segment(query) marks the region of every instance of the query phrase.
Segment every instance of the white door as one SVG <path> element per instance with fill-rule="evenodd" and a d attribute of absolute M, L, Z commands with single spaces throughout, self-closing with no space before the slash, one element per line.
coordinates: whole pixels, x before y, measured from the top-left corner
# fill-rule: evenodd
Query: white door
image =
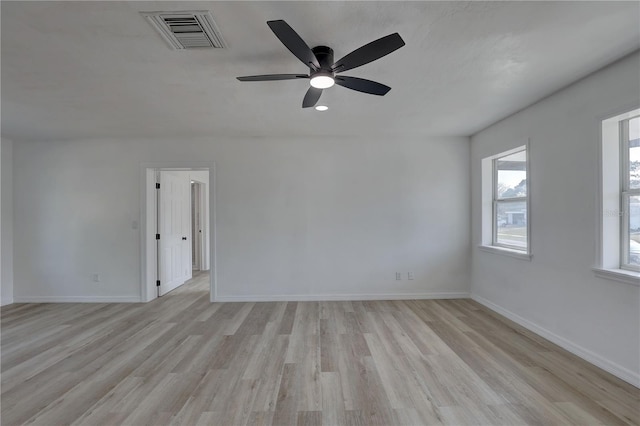
<path fill-rule="evenodd" d="M 190 199 L 189 188 L 190 184 L 188 175 L 178 172 L 160 171 L 160 194 L 158 214 L 160 240 L 159 241 L 160 283 L 159 295 L 163 295 L 181 285 L 191 277 L 191 249 L 189 241 L 190 229 Z"/>

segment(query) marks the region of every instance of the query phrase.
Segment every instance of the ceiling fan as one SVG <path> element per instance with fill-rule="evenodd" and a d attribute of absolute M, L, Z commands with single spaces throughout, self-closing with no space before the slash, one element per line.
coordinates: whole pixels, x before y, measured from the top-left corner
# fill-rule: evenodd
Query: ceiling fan
<path fill-rule="evenodd" d="M 380 38 L 357 49 L 337 61 L 333 62 L 333 50 L 326 46 L 317 46 L 311 49 L 294 30 L 283 20 L 267 21 L 267 24 L 283 44 L 300 60 L 310 69 L 309 75 L 303 74 L 274 74 L 236 77 L 241 81 L 270 81 L 281 80 L 310 79 L 310 86 L 303 100 L 302 108 L 313 107 L 318 102 L 323 90 L 336 84 L 354 90 L 369 94 L 383 96 L 392 88 L 377 82 L 355 77 L 335 75 L 366 64 L 389 54 L 405 45 L 403 39 L 396 33 Z"/>

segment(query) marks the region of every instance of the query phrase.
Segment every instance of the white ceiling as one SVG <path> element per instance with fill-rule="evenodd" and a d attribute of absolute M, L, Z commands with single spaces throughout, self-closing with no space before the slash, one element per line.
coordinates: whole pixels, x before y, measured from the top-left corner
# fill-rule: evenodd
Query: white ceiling
<path fill-rule="evenodd" d="M 164 137 L 175 138 L 249 136 L 283 137 L 353 135 L 469 135 L 633 51 L 640 47 L 639 2 L 170 2 L 1 2 L 2 135 L 19 140 L 57 140 L 111 137 Z M 399 31 L 407 45 L 383 59 L 344 73 L 381 82 L 393 88 L 385 97 L 366 95 L 337 86 L 325 91 L 320 101 L 331 108 L 325 113 L 300 108 L 308 80 L 240 84 L 235 76 L 269 73 L 303 73 L 307 70 L 276 38 L 266 24 L 266 20 L 285 19 L 310 46 L 327 45 L 334 49 L 336 59 L 362 45 L 387 34 Z M 137 12 L 141 11 L 210 9 L 229 46 L 225 50 L 172 51 Z"/>

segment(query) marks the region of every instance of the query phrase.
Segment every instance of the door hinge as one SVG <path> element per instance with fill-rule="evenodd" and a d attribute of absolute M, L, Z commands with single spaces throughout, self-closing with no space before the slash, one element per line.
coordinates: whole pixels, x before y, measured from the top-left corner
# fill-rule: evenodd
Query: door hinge
<path fill-rule="evenodd" d="M 156 234 L 156 240 L 159 240 L 160 238 L 160 234 Z"/>
<path fill-rule="evenodd" d="M 160 183 L 156 183 L 156 187 L 155 185 L 156 189 L 160 189 Z"/>
<path fill-rule="evenodd" d="M 161 284 L 160 280 L 158 280 L 157 279 L 156 284 L 158 287 L 162 285 Z"/>

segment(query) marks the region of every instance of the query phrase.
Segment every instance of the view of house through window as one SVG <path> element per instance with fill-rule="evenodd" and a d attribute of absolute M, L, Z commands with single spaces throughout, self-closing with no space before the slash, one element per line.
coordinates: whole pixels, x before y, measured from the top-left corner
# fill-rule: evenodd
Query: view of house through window
<path fill-rule="evenodd" d="M 526 149 L 501 157 L 494 159 L 494 188 L 493 217 L 493 244 L 519 250 L 527 251 L 528 240 L 527 213 L 527 157 Z"/>
<path fill-rule="evenodd" d="M 622 157 L 623 185 L 622 200 L 623 210 L 621 227 L 623 231 L 622 240 L 623 255 L 622 268 L 640 270 L 640 115 L 622 122 Z"/>

